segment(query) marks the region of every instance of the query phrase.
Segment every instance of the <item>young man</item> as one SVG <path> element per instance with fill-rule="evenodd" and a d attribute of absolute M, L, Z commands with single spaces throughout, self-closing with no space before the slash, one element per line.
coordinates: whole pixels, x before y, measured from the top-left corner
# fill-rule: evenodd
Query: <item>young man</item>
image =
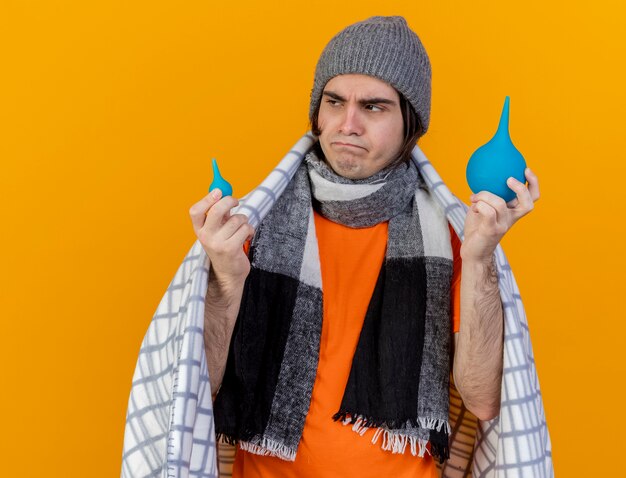
<path fill-rule="evenodd" d="M 527 169 L 528 188 L 511 178 L 508 184 L 518 195 L 510 204 L 485 191 L 472 196 L 462 245 L 432 200 L 409 156 L 417 140 L 429 129 L 431 65 L 419 39 L 402 17 L 373 17 L 350 26 L 333 37 L 317 63 L 309 113 L 313 132 L 320 139 L 307 155 L 286 190 L 255 232 L 243 214 L 228 214 L 239 201 L 215 191 L 190 209 L 194 229 L 212 263 L 205 308 L 205 341 L 218 435 L 238 445 L 233 476 L 258 477 L 391 476 L 402 477 L 437 476 L 432 456 L 447 459 L 449 371 L 468 409 L 483 421 L 499 414 L 502 367 L 503 318 L 493 254 L 501 238 L 519 218 L 530 212 L 539 196 L 537 177 Z"/>

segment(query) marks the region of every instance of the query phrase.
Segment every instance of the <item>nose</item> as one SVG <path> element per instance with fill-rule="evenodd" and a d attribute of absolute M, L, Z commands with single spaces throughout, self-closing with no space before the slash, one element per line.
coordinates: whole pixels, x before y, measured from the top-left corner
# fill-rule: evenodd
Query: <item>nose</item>
<path fill-rule="evenodd" d="M 363 131 L 363 126 L 358 108 L 358 106 L 351 104 L 347 104 L 344 110 L 343 117 L 340 124 L 340 128 L 339 132 L 345 135 L 353 135 L 351 134 L 361 135 Z"/>

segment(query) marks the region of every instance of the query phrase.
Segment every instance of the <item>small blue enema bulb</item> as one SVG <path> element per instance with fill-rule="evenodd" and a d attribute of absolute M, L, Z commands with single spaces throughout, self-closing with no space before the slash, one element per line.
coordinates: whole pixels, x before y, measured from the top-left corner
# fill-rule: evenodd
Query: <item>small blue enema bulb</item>
<path fill-rule="evenodd" d="M 233 192 L 232 187 L 221 175 L 215 158 L 213 158 L 212 163 L 214 179 L 209 188 L 209 192 L 217 188 L 222 191 L 222 197 L 232 196 Z"/>
<path fill-rule="evenodd" d="M 508 202 L 516 197 L 516 193 L 506 185 L 506 181 L 511 176 L 525 184 L 526 180 L 525 175 L 526 163 L 521 153 L 516 149 L 511 140 L 509 132 L 509 96 L 506 96 L 498 128 L 492 139 L 487 143 L 477 149 L 470 158 L 467 165 L 466 176 L 468 184 L 474 194 L 484 190 L 499 196 Z"/>

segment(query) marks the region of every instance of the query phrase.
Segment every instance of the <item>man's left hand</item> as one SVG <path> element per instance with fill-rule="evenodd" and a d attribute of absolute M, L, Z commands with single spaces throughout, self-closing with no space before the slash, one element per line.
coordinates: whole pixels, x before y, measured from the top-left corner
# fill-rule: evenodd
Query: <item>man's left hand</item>
<path fill-rule="evenodd" d="M 513 225 L 518 220 L 533 210 L 535 201 L 539 199 L 539 185 L 537 176 L 527 167 L 524 174 L 528 182 L 528 187 L 524 184 L 511 177 L 507 181 L 507 185 L 515 192 L 517 197 L 507 203 L 500 197 L 487 191 L 482 191 L 470 197 L 471 205 L 466 217 L 464 227 L 464 240 L 461 247 L 461 256 L 463 260 L 486 262 L 491 262 L 493 253 L 498 244 L 504 235 Z"/>

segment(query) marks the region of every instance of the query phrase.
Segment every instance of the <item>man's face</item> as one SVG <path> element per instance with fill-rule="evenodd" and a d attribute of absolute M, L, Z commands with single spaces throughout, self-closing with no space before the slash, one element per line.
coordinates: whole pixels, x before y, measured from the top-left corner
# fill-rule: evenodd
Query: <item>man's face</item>
<path fill-rule="evenodd" d="M 319 139 L 320 145 L 328 163 L 337 174 L 350 179 L 363 179 L 371 176 L 390 164 L 400 153 L 404 138 L 402 114 L 397 91 L 389 84 L 375 77 L 359 74 L 346 74 L 336 76 L 329 80 L 323 91 L 318 118 L 318 126 L 321 132 Z"/>

